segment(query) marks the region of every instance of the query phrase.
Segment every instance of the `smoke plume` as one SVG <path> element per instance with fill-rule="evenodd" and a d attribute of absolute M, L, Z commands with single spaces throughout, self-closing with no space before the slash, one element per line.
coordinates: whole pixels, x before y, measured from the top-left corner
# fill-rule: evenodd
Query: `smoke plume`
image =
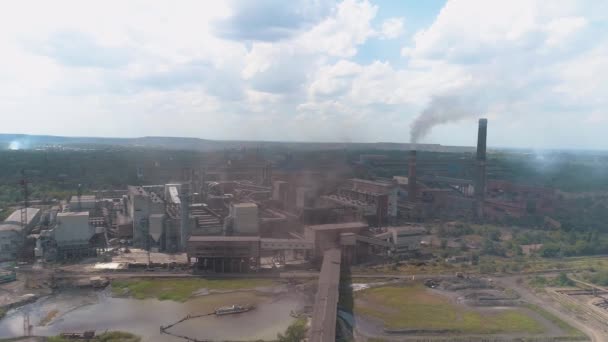
<path fill-rule="evenodd" d="M 452 95 L 433 96 L 430 102 L 427 106 L 418 116 L 411 125 L 410 133 L 411 143 L 416 143 L 430 132 L 432 128 L 438 125 L 456 121 L 479 114 L 475 104 L 467 97 Z"/>

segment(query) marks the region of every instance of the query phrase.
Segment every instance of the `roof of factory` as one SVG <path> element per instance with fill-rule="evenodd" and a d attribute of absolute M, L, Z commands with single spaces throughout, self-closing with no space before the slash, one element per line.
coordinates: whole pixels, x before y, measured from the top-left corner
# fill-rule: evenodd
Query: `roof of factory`
<path fill-rule="evenodd" d="M 349 222 L 345 223 L 341 223 L 327 224 L 307 226 L 307 228 L 314 230 L 320 231 L 323 230 L 331 230 L 354 229 L 363 229 L 368 227 L 368 224 L 361 222 Z"/>
<path fill-rule="evenodd" d="M 249 202 L 245 202 L 241 203 L 237 203 L 233 204 L 234 207 L 243 208 L 257 208 L 257 204 Z"/>
<path fill-rule="evenodd" d="M 128 187 L 128 191 L 129 195 L 136 195 L 147 196 L 148 194 L 146 190 L 143 187 L 139 186 L 133 186 L 129 185 Z"/>
<path fill-rule="evenodd" d="M 20 224 L 21 222 L 21 209 L 17 209 L 19 210 L 12 211 L 14 212 L 4 220 L 4 223 L 11 223 Z M 27 214 L 27 224 L 30 224 L 34 218 L 40 211 L 40 209 L 36 208 L 28 208 L 30 207 L 26 208 Z"/>
<path fill-rule="evenodd" d="M 96 201 L 96 197 L 93 195 L 81 195 L 79 200 L 79 196 L 75 195 L 71 197 L 70 202 L 71 203 L 77 203 L 78 201 L 83 202 L 94 202 Z"/>
<path fill-rule="evenodd" d="M 22 231 L 22 227 L 20 224 L 12 223 L 0 223 L 0 231 L 14 231 L 18 232 Z"/>
<path fill-rule="evenodd" d="M 256 236 L 191 236 L 187 241 L 198 242 L 223 241 L 236 241 L 251 242 L 255 242 L 260 241 L 260 237 Z"/>
<path fill-rule="evenodd" d="M 397 234 L 401 236 L 412 235 L 421 235 L 428 234 L 428 232 L 426 228 L 422 226 L 401 226 L 397 227 L 388 227 L 388 230 L 392 232 L 393 231 L 397 233 Z"/>
<path fill-rule="evenodd" d="M 357 178 L 352 178 L 354 179 L 349 179 L 353 182 L 369 184 L 379 186 L 386 187 L 390 187 L 394 185 L 393 181 L 389 179 L 383 179 L 369 180 Z"/>
<path fill-rule="evenodd" d="M 87 211 L 83 211 L 85 212 L 62 212 L 57 214 L 58 217 L 69 217 L 84 216 L 89 217 L 89 212 Z"/>

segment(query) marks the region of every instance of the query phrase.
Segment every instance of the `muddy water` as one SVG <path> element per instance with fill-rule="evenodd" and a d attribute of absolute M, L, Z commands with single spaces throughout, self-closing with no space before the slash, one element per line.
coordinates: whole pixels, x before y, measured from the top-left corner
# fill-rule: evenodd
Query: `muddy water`
<path fill-rule="evenodd" d="M 100 332 L 107 330 L 119 330 L 131 332 L 143 337 L 143 341 L 185 341 L 160 333 L 159 326 L 170 324 L 189 314 L 199 314 L 210 312 L 217 306 L 232 304 L 256 304 L 256 308 L 249 312 L 234 315 L 218 316 L 213 315 L 186 321 L 170 329 L 174 333 L 200 339 L 227 340 L 255 340 L 260 339 L 271 340 L 276 338 L 277 333 L 284 331 L 294 320 L 289 314 L 293 310 L 297 310 L 304 306 L 303 299 L 296 295 L 284 294 L 270 296 L 247 292 L 224 294 L 214 294 L 195 298 L 183 303 L 150 299 L 144 300 L 110 297 L 105 292 L 83 291 L 62 293 L 46 298 L 12 311 L 0 322 L 0 338 L 16 337 L 23 334 L 24 313 L 29 313 L 30 322 L 33 326 L 33 335 L 55 335 L 61 332 L 92 330 Z M 45 327 L 39 324 L 55 313 L 55 317 Z"/>

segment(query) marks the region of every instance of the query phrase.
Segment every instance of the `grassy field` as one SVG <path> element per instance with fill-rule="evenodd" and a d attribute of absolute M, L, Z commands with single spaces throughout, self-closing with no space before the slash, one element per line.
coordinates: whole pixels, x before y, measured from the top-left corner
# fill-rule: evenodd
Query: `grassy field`
<path fill-rule="evenodd" d="M 117 296 L 128 295 L 136 299 L 155 298 L 162 300 L 185 301 L 195 292 L 200 289 L 219 290 L 232 291 L 237 290 L 252 289 L 258 287 L 263 287 L 277 285 L 273 280 L 265 279 L 130 279 L 128 280 L 116 280 L 111 283 L 113 295 Z"/>
<path fill-rule="evenodd" d="M 500 333 L 513 333 L 518 332 L 534 334 L 539 334 L 544 332 L 542 325 L 534 319 L 520 310 L 512 309 L 499 311 L 495 313 L 479 312 L 452 304 L 448 299 L 431 293 L 421 285 L 413 286 L 390 286 L 374 288 L 359 292 L 355 300 L 355 314 L 362 314 L 381 319 L 387 328 L 396 328 L 440 330 L 453 330 L 465 333 L 477 333 L 481 334 Z"/>

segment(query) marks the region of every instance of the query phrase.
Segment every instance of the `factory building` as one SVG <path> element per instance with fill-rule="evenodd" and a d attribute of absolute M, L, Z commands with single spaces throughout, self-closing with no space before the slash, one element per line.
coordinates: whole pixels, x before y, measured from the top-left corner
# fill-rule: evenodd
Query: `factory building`
<path fill-rule="evenodd" d="M 189 261 L 192 257 L 196 259 L 195 270 L 211 270 L 217 272 L 244 272 L 256 267 L 259 265 L 260 253 L 260 238 L 256 236 L 190 236 L 186 250 Z"/>
<path fill-rule="evenodd" d="M 420 248 L 421 243 L 428 234 L 427 229 L 421 226 L 403 226 L 401 227 L 389 227 L 385 233 L 378 234 L 374 237 L 387 241 L 391 246 L 390 253 L 398 256 L 409 255 L 413 252 L 417 252 Z"/>
<path fill-rule="evenodd" d="M 70 211 L 90 211 L 95 209 L 96 205 L 96 197 L 93 195 L 83 195 L 79 196 L 72 196 L 70 200 L 69 205 Z"/>
<path fill-rule="evenodd" d="M 66 259 L 85 256 L 94 255 L 95 251 L 91 249 L 90 242 L 91 237 L 95 234 L 95 228 L 89 223 L 89 212 L 63 212 L 57 214 L 55 227 L 52 230 L 52 236 L 56 246 L 57 257 L 61 259 Z"/>
<path fill-rule="evenodd" d="M 0 224 L 0 261 L 10 261 L 14 260 L 18 257 L 19 253 L 25 242 L 25 238 L 30 230 L 38 223 L 40 216 L 40 209 L 34 208 L 27 208 L 25 212 L 27 216 L 25 228 L 21 222 L 21 218 L 22 210 L 16 210 L 6 219 Z"/>
<path fill-rule="evenodd" d="M 398 206 L 399 188 L 397 182 L 390 180 L 377 180 L 351 179 L 348 185 L 339 188 L 336 194 L 321 196 L 324 204 L 354 207 L 361 211 L 361 216 L 366 217 L 370 224 L 380 225 L 395 221 L 398 214 Z"/>
<path fill-rule="evenodd" d="M 232 227 L 231 231 L 233 235 L 259 235 L 259 221 L 258 206 L 254 203 L 235 203 L 230 206 L 230 212 L 229 216 L 232 223 Z"/>
<path fill-rule="evenodd" d="M 164 214 L 165 210 L 165 206 L 163 201 L 156 193 L 146 191 L 142 186 L 129 186 L 126 206 L 128 215 L 132 222 L 133 226 L 133 243 L 137 246 L 146 246 L 148 237 L 149 221 L 150 214 Z"/>

